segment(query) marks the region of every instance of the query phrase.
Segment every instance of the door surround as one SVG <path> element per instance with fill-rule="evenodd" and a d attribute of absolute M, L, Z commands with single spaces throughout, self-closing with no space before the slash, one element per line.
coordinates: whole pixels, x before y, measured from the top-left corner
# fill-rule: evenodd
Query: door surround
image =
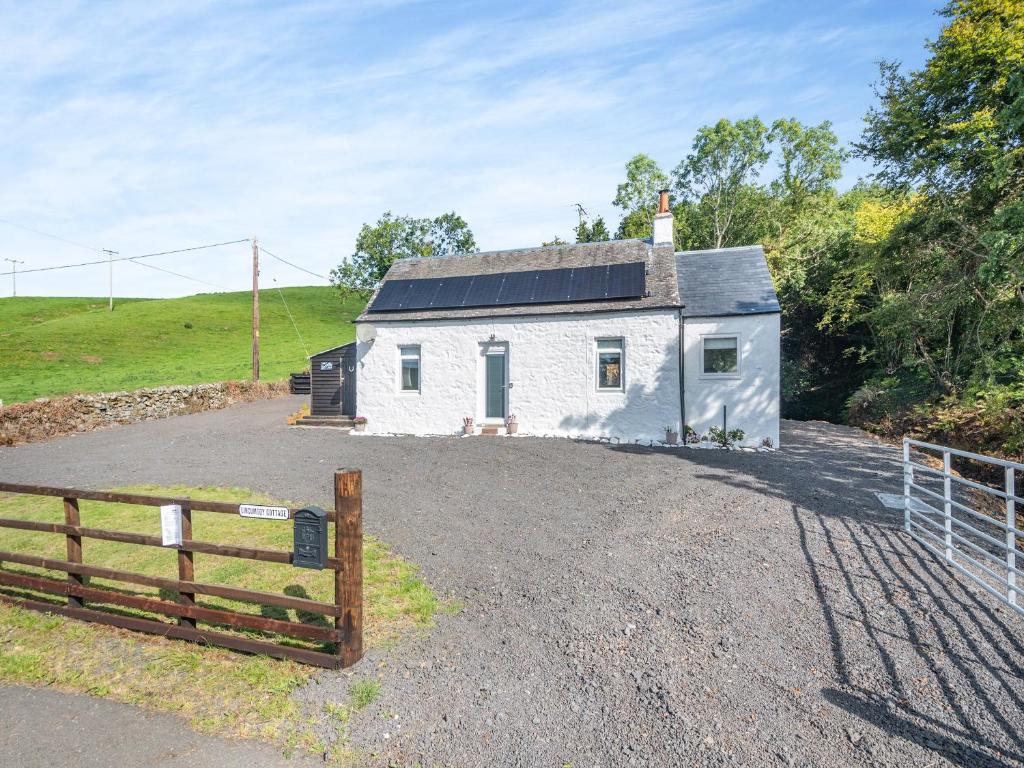
<path fill-rule="evenodd" d="M 480 344 L 480 363 L 478 407 L 479 423 L 490 425 L 504 425 L 508 412 L 509 346 L 507 342 L 488 341 Z"/>

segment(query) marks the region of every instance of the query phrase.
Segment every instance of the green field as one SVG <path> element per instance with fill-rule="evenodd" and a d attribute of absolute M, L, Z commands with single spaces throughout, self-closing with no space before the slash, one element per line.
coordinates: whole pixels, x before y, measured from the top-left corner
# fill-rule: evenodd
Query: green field
<path fill-rule="evenodd" d="M 251 296 L 250 292 L 204 294 L 174 299 L 115 299 L 115 312 L 108 312 L 106 299 L 17 297 L 0 299 L 0 399 L 7 403 L 78 392 L 117 391 L 172 384 L 189 384 L 248 378 L 251 374 Z M 310 354 L 354 340 L 353 320 L 364 304 L 358 297 L 343 302 L 331 287 L 297 287 L 280 289 Z M 277 290 L 261 290 L 261 379 L 282 379 L 307 367 L 306 355 Z"/>

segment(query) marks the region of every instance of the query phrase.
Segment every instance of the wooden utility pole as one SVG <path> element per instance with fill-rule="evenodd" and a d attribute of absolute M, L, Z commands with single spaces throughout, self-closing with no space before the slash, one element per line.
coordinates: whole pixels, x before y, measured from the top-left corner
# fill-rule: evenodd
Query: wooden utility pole
<path fill-rule="evenodd" d="M 253 237 L 252 242 L 252 279 L 253 283 L 252 294 L 252 378 L 254 382 L 259 382 L 259 327 L 260 323 L 259 306 L 259 251 L 257 239 Z"/>

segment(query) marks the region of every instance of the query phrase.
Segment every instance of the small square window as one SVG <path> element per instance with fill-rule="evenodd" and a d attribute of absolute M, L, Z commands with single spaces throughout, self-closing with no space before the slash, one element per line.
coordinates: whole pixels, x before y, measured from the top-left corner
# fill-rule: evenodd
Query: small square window
<path fill-rule="evenodd" d="M 623 364 L 624 360 L 622 339 L 599 339 L 597 343 L 597 389 L 602 390 L 621 390 L 623 386 Z"/>
<path fill-rule="evenodd" d="M 707 375 L 725 375 L 738 373 L 738 337 L 711 337 L 703 339 L 703 373 Z"/>
<path fill-rule="evenodd" d="M 399 348 L 401 365 L 400 378 L 400 387 L 402 391 L 409 392 L 416 392 L 420 391 L 420 346 L 403 346 Z"/>

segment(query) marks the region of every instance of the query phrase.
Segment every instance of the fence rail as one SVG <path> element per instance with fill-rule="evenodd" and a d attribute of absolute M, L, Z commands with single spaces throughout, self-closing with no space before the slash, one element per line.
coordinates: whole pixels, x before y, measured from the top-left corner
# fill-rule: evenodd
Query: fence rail
<path fill-rule="evenodd" d="M 194 580 L 196 552 L 287 565 L 294 563 L 294 552 L 223 544 L 192 539 L 192 518 L 194 511 L 239 515 L 239 504 L 183 498 L 6 483 L 0 483 L 0 492 L 63 499 L 64 523 L 0 518 L 0 528 L 64 535 L 68 554 L 66 561 L 18 552 L 0 551 L 0 586 L 66 598 L 66 605 L 30 597 L 0 594 L 0 601 L 35 610 L 170 637 L 297 661 L 330 669 L 352 666 L 362 655 L 362 488 L 360 470 L 338 470 L 334 476 L 335 510 L 326 513 L 326 522 L 334 522 L 334 555 L 325 559 L 326 568 L 334 571 L 334 603 Z M 80 500 L 157 507 L 174 504 L 181 507 L 181 546 L 166 547 L 161 537 L 82 526 Z M 95 539 L 148 547 L 174 548 L 177 552 L 178 578 L 168 578 L 113 569 L 84 563 L 82 539 Z M 334 628 L 197 605 L 196 594 L 283 608 L 334 618 Z M 232 634 L 198 626 L 201 621 L 235 629 L 259 631 L 334 644 L 334 653 Z M 176 592 L 177 601 L 122 592 L 85 583 L 87 576 Z M 117 606 L 172 617 L 177 623 L 89 608 L 86 603 Z M 66 573 L 65 580 L 4 570 L 4 563 Z M 288 520 L 294 519 L 294 510 L 288 509 Z M 268 525 L 282 524 L 280 520 L 269 520 Z"/>
<path fill-rule="evenodd" d="M 1017 612 L 1024 616 L 1024 590 L 1018 584 L 1018 575 L 1024 580 L 1024 572 L 1018 566 L 1017 554 L 1024 541 L 1024 533 L 1017 526 L 1017 506 L 1024 503 L 1024 498 L 1017 495 L 1016 473 L 1024 471 L 1024 464 L 916 440 L 903 438 L 904 503 L 904 527 L 906 532 L 925 548 Z M 953 468 L 953 457 L 1003 469 L 1003 489 L 995 488 L 955 474 Z M 915 453 L 942 461 L 942 470 L 915 460 Z M 961 500 L 957 500 L 954 489 L 962 489 Z M 941 482 L 941 486 L 927 487 L 928 482 Z M 997 517 L 995 511 L 997 504 L 1001 515 Z M 976 494 L 972 506 L 970 493 Z M 990 512 L 975 507 L 988 507 Z"/>

